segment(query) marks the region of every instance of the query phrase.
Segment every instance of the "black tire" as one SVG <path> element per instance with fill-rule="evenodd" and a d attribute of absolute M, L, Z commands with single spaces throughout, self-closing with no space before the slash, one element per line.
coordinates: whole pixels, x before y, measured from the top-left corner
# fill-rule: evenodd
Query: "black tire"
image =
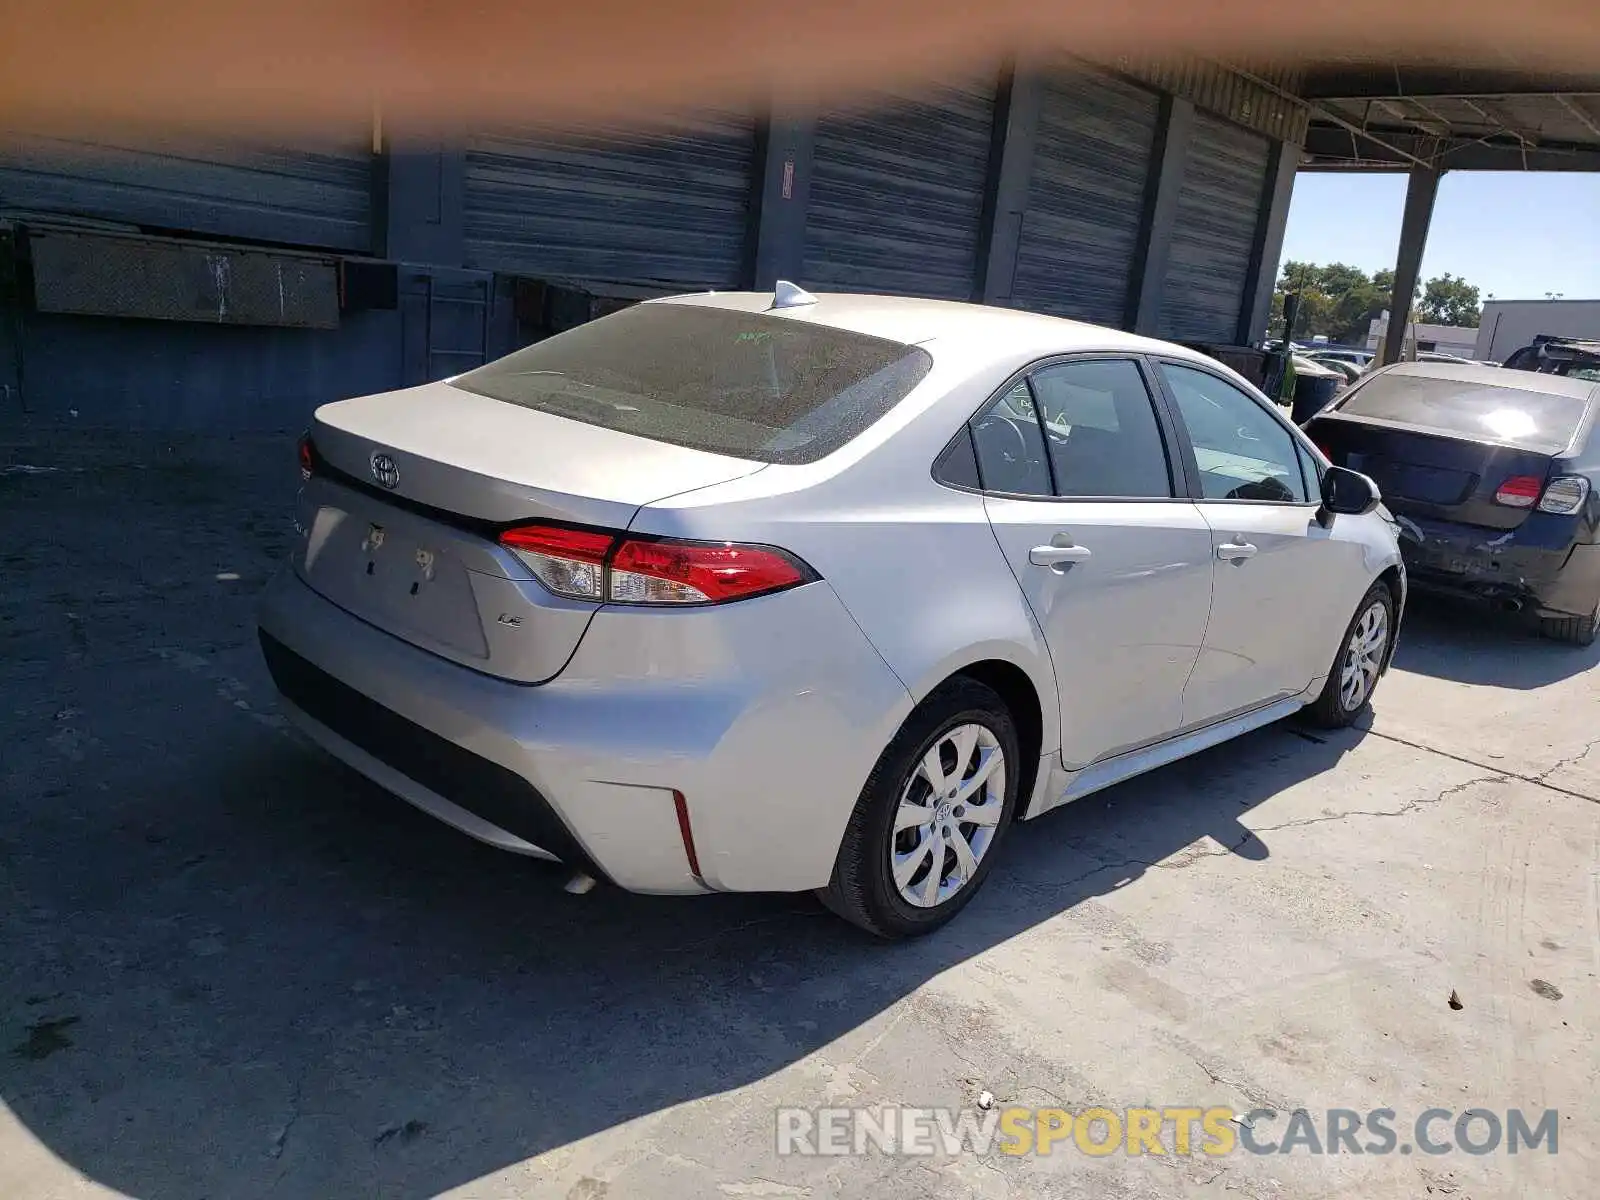
<path fill-rule="evenodd" d="M 993 864 L 1016 809 L 1018 780 L 1022 766 L 1016 726 L 1007 705 L 994 690 L 972 679 L 957 677 L 932 692 L 908 717 L 880 757 L 863 788 L 846 829 L 830 883 L 817 894 L 832 911 L 881 938 L 897 939 L 923 935 L 941 927 L 962 910 L 980 888 Z M 928 908 L 915 907 L 901 896 L 890 870 L 890 842 L 902 793 L 925 754 L 939 738 L 960 725 L 981 724 L 993 733 L 1004 755 L 1005 781 L 1002 815 L 971 879 L 948 899 Z"/>
<path fill-rule="evenodd" d="M 1305 716 L 1315 725 L 1330 729 L 1350 726 L 1368 707 L 1379 680 L 1375 679 L 1355 706 L 1347 706 L 1341 692 L 1341 673 L 1358 624 L 1375 602 L 1383 605 L 1389 644 L 1383 649 L 1386 656 L 1392 651 L 1392 640 L 1395 635 L 1393 598 L 1386 584 L 1380 580 L 1371 586 L 1360 601 L 1342 637 L 1323 689 L 1316 700 L 1304 710 Z"/>
<path fill-rule="evenodd" d="M 1543 637 L 1581 647 L 1591 647 L 1600 631 L 1600 603 L 1588 616 L 1560 617 L 1545 617 L 1540 620 L 1540 632 Z"/>

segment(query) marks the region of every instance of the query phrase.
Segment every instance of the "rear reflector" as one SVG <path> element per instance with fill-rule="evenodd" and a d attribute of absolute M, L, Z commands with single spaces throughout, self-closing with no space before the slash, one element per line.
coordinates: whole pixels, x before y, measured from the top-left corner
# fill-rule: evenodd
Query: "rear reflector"
<path fill-rule="evenodd" d="M 663 539 L 634 539 L 597 530 L 532 524 L 502 532 L 499 541 L 519 557 L 551 593 L 575 599 L 633 605 L 696 605 L 719 604 L 779 591 L 818 578 L 809 567 L 785 551 L 774 547 L 731 543 L 708 543 Z"/>
<path fill-rule="evenodd" d="M 1564 475 L 1553 478 L 1546 486 L 1538 505 L 1540 511 L 1559 514 L 1569 514 L 1577 512 L 1582 508 L 1590 493 L 1590 484 L 1587 477 L 1578 475 Z"/>
<path fill-rule="evenodd" d="M 1496 502 L 1503 505 L 1520 508 L 1532 507 L 1538 499 L 1544 483 L 1540 478 L 1532 476 L 1518 476 L 1506 479 L 1500 486 L 1495 495 Z"/>

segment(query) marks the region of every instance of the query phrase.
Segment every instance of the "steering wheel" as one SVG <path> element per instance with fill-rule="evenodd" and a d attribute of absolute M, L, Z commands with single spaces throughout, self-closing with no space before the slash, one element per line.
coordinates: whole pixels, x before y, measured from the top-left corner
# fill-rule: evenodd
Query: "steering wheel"
<path fill-rule="evenodd" d="M 980 441 L 986 443 L 988 448 L 996 452 L 1009 464 L 1021 464 L 1027 457 L 1027 444 L 1024 436 L 1013 420 L 998 414 L 992 414 L 977 424 L 975 433 Z M 989 442 L 990 431 L 1005 430 L 999 437 Z"/>

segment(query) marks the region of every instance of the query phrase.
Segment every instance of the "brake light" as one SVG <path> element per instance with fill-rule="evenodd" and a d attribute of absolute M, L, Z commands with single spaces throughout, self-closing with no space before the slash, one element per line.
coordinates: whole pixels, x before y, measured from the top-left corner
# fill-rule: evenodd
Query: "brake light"
<path fill-rule="evenodd" d="M 300 473 L 302 481 L 308 481 L 312 476 L 315 463 L 315 454 L 313 445 L 309 432 L 303 432 L 297 442 L 297 454 Z"/>
<path fill-rule="evenodd" d="M 620 603 L 721 603 L 783 589 L 807 581 L 808 573 L 794 558 L 775 548 L 731 544 L 627 540 L 618 548 L 610 565 L 609 598 Z"/>
<path fill-rule="evenodd" d="M 531 569 L 537 579 L 552 593 L 574 599 L 632 605 L 698 605 L 726 603 L 782 590 L 818 578 L 808 566 L 783 550 L 769 546 L 624 537 L 597 530 L 546 525 L 528 525 L 504 531 L 498 539 Z"/>
<path fill-rule="evenodd" d="M 1540 511 L 1558 514 L 1572 514 L 1582 508 L 1590 493 L 1591 486 L 1587 477 L 1579 475 L 1562 475 L 1554 478 L 1547 484 L 1538 505 Z"/>
<path fill-rule="evenodd" d="M 1500 504 L 1518 508 L 1532 507 L 1539 498 L 1544 482 L 1536 476 L 1517 476 L 1508 478 L 1501 484 L 1495 495 L 1495 501 Z"/>

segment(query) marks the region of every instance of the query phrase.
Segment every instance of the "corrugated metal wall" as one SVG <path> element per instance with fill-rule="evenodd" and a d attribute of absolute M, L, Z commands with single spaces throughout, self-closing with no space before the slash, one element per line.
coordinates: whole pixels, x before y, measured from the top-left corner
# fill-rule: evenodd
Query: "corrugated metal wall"
<path fill-rule="evenodd" d="M 365 252 L 370 249 L 371 145 L 356 141 L 307 149 L 194 141 L 94 143 L 0 134 L 0 211 L 88 217 L 120 224 L 204 235 Z"/>
<path fill-rule="evenodd" d="M 1196 115 L 1193 140 L 1185 163 L 1159 325 L 1161 336 L 1178 340 L 1230 343 L 1235 340 L 1248 284 L 1270 153 L 1269 139 L 1203 111 Z"/>
<path fill-rule="evenodd" d="M 911 93 L 886 93 L 875 107 L 828 113 L 819 119 L 815 137 L 802 283 L 813 289 L 922 295 L 967 301 L 975 294 L 980 219 L 993 133 L 996 78 Z"/>
<path fill-rule="evenodd" d="M 1159 113 L 1157 94 L 1106 74 L 1071 68 L 1053 71 L 1046 84 L 1038 122 L 1037 147 L 1017 256 L 1012 302 L 1018 307 L 1115 326 L 1125 324 Z"/>
<path fill-rule="evenodd" d="M 531 133 L 482 135 L 470 139 L 466 153 L 465 230 L 468 267 L 588 283 L 621 283 L 677 289 L 726 288 L 745 283 L 756 122 L 740 114 L 703 114 L 677 128 L 646 138 L 635 132 L 593 132 L 583 137 L 559 138 Z"/>

